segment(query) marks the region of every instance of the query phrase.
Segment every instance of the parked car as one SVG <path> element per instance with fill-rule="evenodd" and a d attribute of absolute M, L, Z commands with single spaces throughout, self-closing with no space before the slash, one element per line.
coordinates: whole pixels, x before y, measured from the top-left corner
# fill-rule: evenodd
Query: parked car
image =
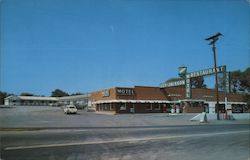
<path fill-rule="evenodd" d="M 64 109 L 64 113 L 67 114 L 76 114 L 77 113 L 77 109 L 76 106 L 72 105 L 67 105 Z"/>

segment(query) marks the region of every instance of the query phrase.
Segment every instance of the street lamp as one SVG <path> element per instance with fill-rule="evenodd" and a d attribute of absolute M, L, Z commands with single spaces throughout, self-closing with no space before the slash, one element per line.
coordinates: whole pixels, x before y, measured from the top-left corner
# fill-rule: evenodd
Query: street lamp
<path fill-rule="evenodd" d="M 218 39 L 219 39 L 219 36 L 223 36 L 222 34 L 218 32 L 218 33 L 210 37 L 205 39 L 205 40 L 210 41 L 209 45 L 212 45 L 212 47 L 214 58 L 214 68 L 216 76 L 216 80 L 215 78 L 216 82 L 216 104 L 217 120 L 219 120 L 220 119 L 219 114 L 219 102 L 218 87 L 218 74 L 217 70 L 216 57 L 216 48 L 215 44 Z"/>

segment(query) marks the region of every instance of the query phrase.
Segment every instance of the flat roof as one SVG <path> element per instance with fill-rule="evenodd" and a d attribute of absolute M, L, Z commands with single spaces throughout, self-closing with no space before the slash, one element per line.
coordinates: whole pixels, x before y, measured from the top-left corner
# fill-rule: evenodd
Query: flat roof
<path fill-rule="evenodd" d="M 48 97 L 34 96 L 16 96 L 22 100 L 43 100 L 52 101 L 56 101 L 59 99 L 55 97 Z"/>
<path fill-rule="evenodd" d="M 89 94 L 85 94 L 83 95 L 79 95 L 71 96 L 57 97 L 59 101 L 60 100 L 67 100 L 78 99 L 87 98 L 91 95 Z"/>

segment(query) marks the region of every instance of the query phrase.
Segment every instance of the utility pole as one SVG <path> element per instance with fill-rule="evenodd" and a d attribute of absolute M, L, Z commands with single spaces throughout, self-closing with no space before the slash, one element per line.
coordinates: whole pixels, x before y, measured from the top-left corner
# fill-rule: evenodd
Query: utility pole
<path fill-rule="evenodd" d="M 215 87 L 216 85 L 216 104 L 215 108 L 217 113 L 217 120 L 220 120 L 219 111 L 220 111 L 219 102 L 218 84 L 218 74 L 217 70 L 216 57 L 216 46 L 215 44 L 216 42 L 219 38 L 219 36 L 224 36 L 220 33 L 218 33 L 204 40 L 210 41 L 209 45 L 212 45 L 213 54 L 214 58 L 214 68 L 216 77 L 215 81 L 216 81 Z"/>

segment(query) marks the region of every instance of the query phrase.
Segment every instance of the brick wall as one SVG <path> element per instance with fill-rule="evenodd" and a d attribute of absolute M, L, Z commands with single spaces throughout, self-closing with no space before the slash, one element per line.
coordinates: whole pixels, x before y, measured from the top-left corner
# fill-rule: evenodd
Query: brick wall
<path fill-rule="evenodd" d="M 135 86 L 134 91 L 135 89 L 136 95 L 136 99 L 139 100 L 168 100 L 169 98 L 167 94 L 163 88 L 163 90 L 157 87 L 147 87 L 139 86 Z"/>
<path fill-rule="evenodd" d="M 93 92 L 91 95 L 91 99 L 92 101 L 103 100 L 112 100 L 120 99 L 141 100 L 173 100 L 179 100 L 186 99 L 185 94 L 185 88 L 183 87 L 176 87 L 164 88 L 162 89 L 158 87 L 152 87 L 136 86 L 133 88 L 125 88 L 120 87 L 112 88 L 109 89 L 109 96 L 103 96 L 102 91 Z M 192 89 L 192 99 L 204 100 L 209 101 L 216 101 L 216 95 L 215 90 L 209 89 Z M 229 102 L 240 102 L 244 101 L 244 97 L 243 95 L 230 93 L 231 94 L 226 94 L 223 92 L 219 92 L 219 97 L 220 101 L 224 101 L 226 96 L 227 97 Z M 117 94 L 117 89 L 129 89 L 134 91 L 134 94 L 130 95 L 121 95 Z"/>

